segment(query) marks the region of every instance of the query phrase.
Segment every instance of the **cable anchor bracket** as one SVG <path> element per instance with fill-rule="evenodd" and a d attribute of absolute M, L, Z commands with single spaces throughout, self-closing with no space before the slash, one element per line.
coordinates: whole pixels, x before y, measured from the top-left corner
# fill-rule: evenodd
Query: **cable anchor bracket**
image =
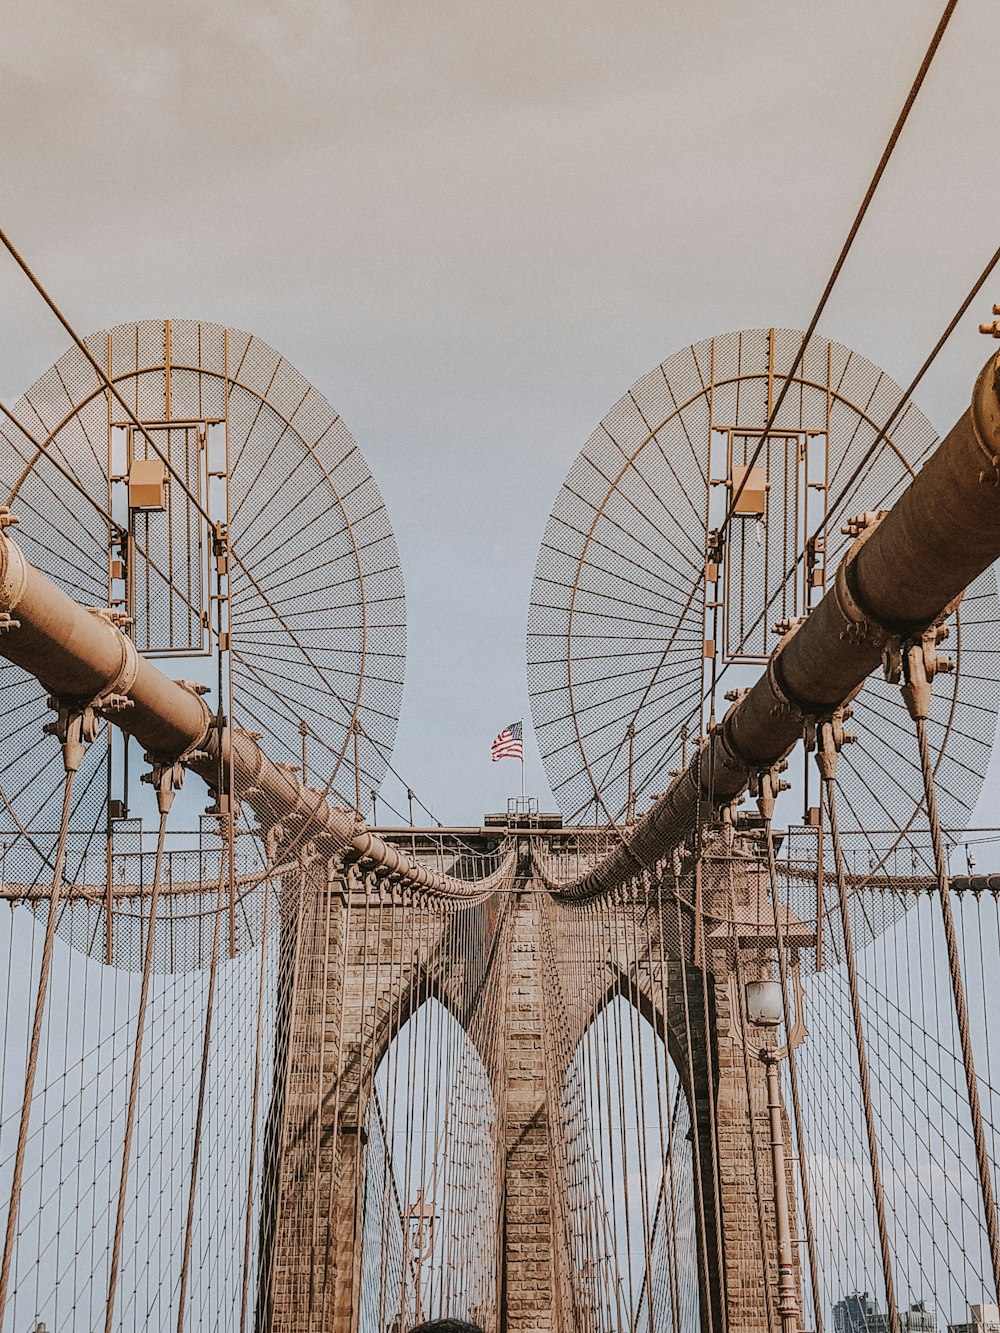
<path fill-rule="evenodd" d="M 145 757 L 150 764 L 150 771 L 141 775 L 141 781 L 150 785 L 155 789 L 158 810 L 161 815 L 165 815 L 171 808 L 175 794 L 183 785 L 184 767 L 181 761 L 160 761 L 147 753 Z"/>
<path fill-rule="evenodd" d="M 48 706 L 56 711 L 56 720 L 43 725 L 44 734 L 56 736 L 62 748 L 66 773 L 78 771 L 87 745 L 97 738 L 101 721 L 92 706 L 81 707 L 69 704 L 52 696 L 47 699 Z"/>
<path fill-rule="evenodd" d="M 11 513 L 8 507 L 0 505 L 0 534 L 8 527 L 16 526 L 19 522 L 19 518 Z M 0 634 L 10 630 L 20 628 L 21 622 L 11 615 L 9 611 L 1 611 L 0 616 Z"/>
<path fill-rule="evenodd" d="M 773 816 L 777 796 L 782 792 L 790 789 L 791 784 L 779 776 L 789 768 L 788 761 L 783 759 L 772 765 L 751 775 L 749 786 L 750 795 L 755 798 L 759 813 L 764 820 L 770 822 Z"/>
<path fill-rule="evenodd" d="M 937 655 L 936 648 L 948 635 L 950 627 L 938 621 L 916 638 L 906 639 L 895 636 L 886 643 L 883 653 L 883 675 L 890 684 L 901 684 L 901 694 L 913 721 L 928 719 L 934 679 L 939 673 L 949 673 L 955 670 L 954 659 Z"/>
<path fill-rule="evenodd" d="M 806 750 L 815 752 L 816 762 L 822 778 L 831 780 L 835 777 L 839 755 L 843 746 L 857 741 L 857 735 L 845 729 L 844 723 L 853 716 L 853 708 L 848 704 L 837 708 L 827 717 L 807 719 L 804 730 L 804 741 Z"/>

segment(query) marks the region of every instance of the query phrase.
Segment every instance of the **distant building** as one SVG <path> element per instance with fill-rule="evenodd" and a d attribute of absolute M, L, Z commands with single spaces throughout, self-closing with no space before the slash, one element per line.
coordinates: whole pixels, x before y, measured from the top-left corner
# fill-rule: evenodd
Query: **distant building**
<path fill-rule="evenodd" d="M 888 1316 L 878 1310 L 873 1297 L 867 1292 L 861 1293 L 855 1292 L 844 1298 L 834 1306 L 833 1319 L 835 1333 L 891 1333 Z M 938 1327 L 936 1312 L 934 1305 L 922 1300 L 915 1303 L 907 1310 L 900 1313 L 899 1322 L 900 1333 L 937 1333 Z M 949 1328 L 949 1333 L 987 1333 L 986 1328 L 978 1326 L 974 1327 L 956 1326 Z M 1000 1333 L 1000 1327 L 994 1329 L 990 1327 L 989 1333 Z"/>
<path fill-rule="evenodd" d="M 1000 1333 L 1000 1309 L 995 1305 L 975 1305 L 970 1307 L 971 1322 L 959 1324 L 948 1324 L 948 1333 Z"/>
<path fill-rule="evenodd" d="M 903 1313 L 900 1319 L 901 1329 L 908 1333 L 936 1333 L 938 1328 L 936 1311 L 934 1305 L 921 1300 L 912 1305 L 909 1310 Z"/>
<path fill-rule="evenodd" d="M 877 1309 L 874 1299 L 868 1292 L 855 1292 L 845 1297 L 834 1306 L 833 1317 L 835 1333 L 889 1333 L 887 1320 Z"/>

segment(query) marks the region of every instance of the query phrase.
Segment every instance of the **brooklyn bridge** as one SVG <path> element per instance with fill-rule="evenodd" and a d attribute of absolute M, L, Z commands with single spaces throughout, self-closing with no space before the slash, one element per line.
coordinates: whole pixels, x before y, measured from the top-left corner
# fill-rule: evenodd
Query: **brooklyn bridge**
<path fill-rule="evenodd" d="M 520 792 L 470 825 L 432 814 L 394 754 L 407 653 L 403 569 L 382 493 L 344 421 L 319 387 L 253 332 L 191 319 L 147 319 L 83 334 L 4 231 L 3 254 L 62 329 L 66 352 L 0 414 L 0 949 L 4 962 L 0 1089 L 0 1333 L 194 1333 L 996 1333 L 1000 1328 L 1000 830 L 994 817 L 1000 640 L 1000 306 L 986 301 L 1000 256 L 991 257 L 909 386 L 817 329 L 955 8 L 950 0 L 810 322 L 722 332 L 669 352 L 607 411 L 568 470 L 541 539 L 527 616 L 528 717 L 506 726 L 493 751 Z M 917 404 L 925 371 L 970 318 L 988 355 L 955 370 L 965 411 L 940 434 Z M 525 793 L 524 748 L 537 745 L 552 800 Z M 464 631 L 433 641 L 444 695 Z M 483 717 L 484 754 L 504 715 Z"/>

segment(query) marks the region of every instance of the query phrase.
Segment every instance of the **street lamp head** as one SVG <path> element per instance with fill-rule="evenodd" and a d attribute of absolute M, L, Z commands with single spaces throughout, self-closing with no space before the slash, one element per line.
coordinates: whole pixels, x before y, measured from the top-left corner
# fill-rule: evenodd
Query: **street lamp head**
<path fill-rule="evenodd" d="M 751 1025 L 764 1028 L 776 1028 L 783 1019 L 783 1001 L 780 983 L 773 980 L 748 981 L 745 986 L 747 1018 Z"/>

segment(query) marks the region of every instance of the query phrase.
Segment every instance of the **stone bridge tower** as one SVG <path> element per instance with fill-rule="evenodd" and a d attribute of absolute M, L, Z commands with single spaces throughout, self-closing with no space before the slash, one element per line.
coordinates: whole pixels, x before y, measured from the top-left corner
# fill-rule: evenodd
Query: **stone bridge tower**
<path fill-rule="evenodd" d="M 693 870 L 662 872 L 652 895 L 648 878 L 600 909 L 562 904 L 548 893 L 531 868 L 560 831 L 538 831 L 521 837 L 517 873 L 508 890 L 472 907 L 424 904 L 342 864 L 312 867 L 301 888 L 286 897 L 283 978 L 262 1215 L 258 1329 L 280 1333 L 359 1331 L 366 1123 L 374 1073 L 393 1038 L 425 1000 L 434 996 L 458 1020 L 481 1055 L 499 1111 L 496 1304 L 478 1314 L 490 1333 L 586 1333 L 599 1327 L 581 1294 L 584 1287 L 568 1231 L 567 1200 L 574 1168 L 568 1148 L 565 1079 L 575 1050 L 589 1025 L 617 995 L 635 1007 L 665 1043 L 691 1113 L 701 1325 L 712 1332 L 769 1330 L 776 1265 L 764 1074 L 756 1052 L 743 1049 L 737 980 L 752 975 L 774 942 L 761 863 L 752 856 L 703 861 L 697 886 Z M 738 930 L 721 926 L 737 899 Z M 500 1033 L 488 1029 L 497 1013 L 502 1015 Z"/>

